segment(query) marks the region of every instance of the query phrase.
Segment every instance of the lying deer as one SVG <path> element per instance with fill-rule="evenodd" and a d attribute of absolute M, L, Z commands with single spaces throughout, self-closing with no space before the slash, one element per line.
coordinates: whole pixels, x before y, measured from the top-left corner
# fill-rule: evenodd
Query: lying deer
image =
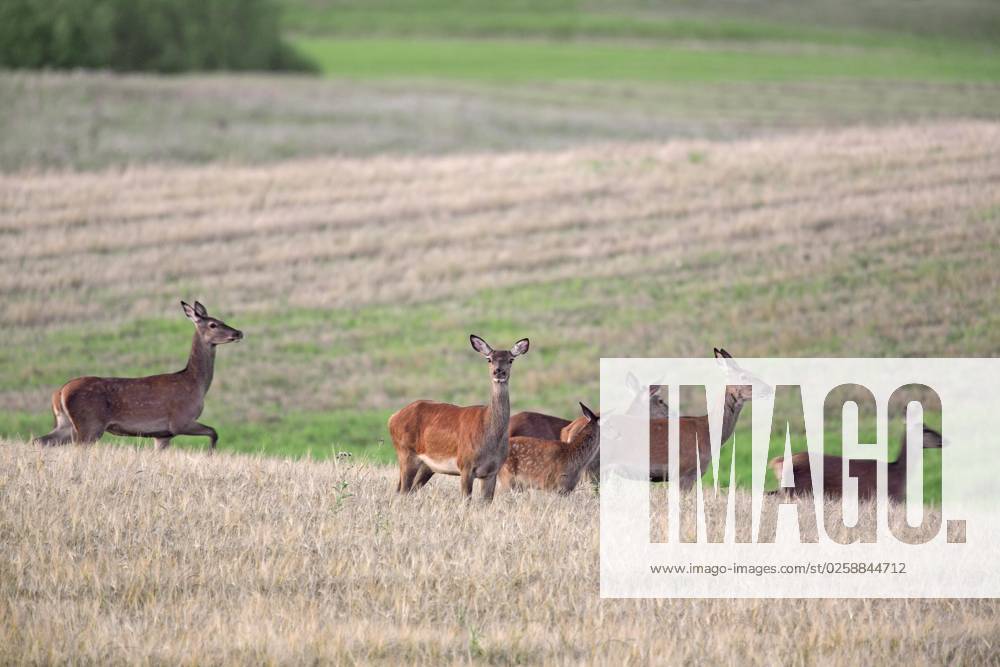
<path fill-rule="evenodd" d="M 811 470 L 808 452 L 799 452 L 792 455 L 790 460 L 794 485 L 781 487 L 778 491 L 783 491 L 790 496 L 811 495 L 813 491 Z M 887 484 L 889 498 L 899 501 L 905 501 L 907 480 L 906 461 L 906 433 L 902 437 L 901 450 L 896 460 L 887 464 Z M 850 465 L 850 474 L 856 478 L 859 500 L 871 498 L 877 494 L 877 462 L 873 460 L 851 460 Z M 843 490 L 843 457 L 824 455 L 822 472 L 824 496 L 835 498 L 842 496 Z M 922 433 L 922 445 L 923 449 L 941 448 L 943 444 L 941 435 L 936 431 L 925 426 Z M 769 466 L 777 477 L 780 483 L 783 478 L 785 459 L 780 456 L 770 460 Z"/>
<path fill-rule="evenodd" d="M 56 424 L 50 433 L 35 440 L 40 445 L 57 445 L 69 443 L 93 443 L 106 432 L 116 435 L 154 438 L 158 449 L 169 446 L 171 438 L 177 435 L 209 436 L 213 450 L 218 440 L 217 431 L 197 421 L 202 411 L 205 397 L 212 381 L 216 346 L 243 339 L 243 333 L 208 315 L 204 306 L 197 301 L 193 307 L 182 301 L 183 312 L 196 325 L 187 367 L 175 373 L 136 378 L 116 378 L 82 377 L 71 380 L 53 394 L 51 402 Z"/>
<path fill-rule="evenodd" d="M 419 489 L 436 473 L 460 476 L 462 493 L 467 497 L 471 496 L 473 483 L 476 478 L 482 479 L 483 499 L 491 501 L 494 494 L 497 474 L 507 457 L 509 449 L 508 427 L 510 414 L 508 386 L 512 362 L 529 350 L 529 339 L 521 339 L 509 350 L 494 350 L 480 337 L 473 335 L 469 337 L 473 348 L 487 359 L 490 367 L 491 383 L 491 403 L 487 406 L 460 407 L 455 405 L 424 400 L 413 402 L 391 416 L 388 425 L 400 467 L 400 476 L 397 489 L 401 494 Z"/>
<path fill-rule="evenodd" d="M 559 492 L 565 494 L 571 492 L 576 486 L 587 465 L 598 452 L 600 437 L 599 419 L 588 407 L 580 403 L 585 423 L 576 433 L 570 442 L 521 436 L 511 438 L 509 454 L 499 474 L 501 488 L 505 489 L 526 487 Z"/>
<path fill-rule="evenodd" d="M 538 412 L 525 411 L 514 414 L 510 420 L 510 434 L 511 438 L 521 436 L 538 438 L 548 440 L 561 440 L 568 443 L 572 436 L 572 432 L 568 427 L 578 421 L 580 426 L 587 421 L 579 419 L 572 421 Z M 668 414 L 667 406 L 660 395 L 660 386 L 653 385 L 648 388 L 649 400 L 649 413 L 652 418 L 666 418 Z M 638 380 L 633 374 L 629 373 L 627 380 L 635 396 L 632 405 L 626 414 L 639 416 L 641 411 L 639 398 L 639 394 L 642 390 Z"/>

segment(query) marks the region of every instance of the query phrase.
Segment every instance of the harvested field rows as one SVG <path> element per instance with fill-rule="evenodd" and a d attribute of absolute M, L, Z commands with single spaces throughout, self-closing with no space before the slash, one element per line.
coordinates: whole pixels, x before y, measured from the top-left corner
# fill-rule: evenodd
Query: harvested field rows
<path fill-rule="evenodd" d="M 346 436 L 350 442 L 377 442 L 387 411 L 420 395 L 467 401 L 482 400 L 478 365 L 469 363 L 464 337 L 471 329 L 497 339 L 531 336 L 534 356 L 517 370 L 514 407 L 565 410 L 579 399 L 593 400 L 600 355 L 699 356 L 720 344 L 743 356 L 781 355 L 992 354 L 1000 347 L 995 318 L 1000 301 L 995 263 L 1000 253 L 1000 125 L 978 122 L 955 122 L 886 128 L 840 130 L 727 143 L 696 141 L 604 145 L 549 152 L 294 161 L 262 167 L 146 167 L 81 174 L 51 173 L 0 176 L 0 232 L 6 252 L 0 259 L 1 324 L 10 329 L 1 359 L 16 371 L 0 379 L 0 409 L 47 418 L 48 393 L 66 378 L 81 373 L 128 374 L 170 369 L 182 360 L 188 331 L 175 300 L 196 297 L 249 333 L 246 345 L 224 351 L 210 402 L 223 420 L 267 420 L 295 411 L 357 411 L 375 428 Z"/>

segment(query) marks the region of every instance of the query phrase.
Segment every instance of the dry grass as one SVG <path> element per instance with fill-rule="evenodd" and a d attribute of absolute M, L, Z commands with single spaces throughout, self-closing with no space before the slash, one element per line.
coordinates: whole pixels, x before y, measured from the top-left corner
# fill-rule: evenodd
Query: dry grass
<path fill-rule="evenodd" d="M 1000 605 L 997 601 L 601 600 L 598 595 L 598 498 L 582 488 L 567 498 L 545 493 L 502 494 L 494 505 L 461 507 L 455 479 L 437 479 L 416 496 L 400 499 L 394 494 L 392 469 L 340 462 L 322 463 L 110 448 L 39 450 L 18 442 L 0 443 L 0 659 L 1 663 L 336 663 L 647 664 L 651 662 L 733 664 L 994 663 L 999 659 Z"/>

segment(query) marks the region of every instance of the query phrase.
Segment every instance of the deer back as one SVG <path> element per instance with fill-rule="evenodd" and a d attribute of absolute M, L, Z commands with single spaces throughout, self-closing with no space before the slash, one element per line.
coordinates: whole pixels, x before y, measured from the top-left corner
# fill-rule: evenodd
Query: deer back
<path fill-rule="evenodd" d="M 510 437 L 530 437 L 548 440 L 563 440 L 561 434 L 563 429 L 572 423 L 568 420 L 536 412 L 523 411 L 515 414 L 510 418 L 509 427 Z"/>
<path fill-rule="evenodd" d="M 505 486 L 520 485 L 546 490 L 555 490 L 563 467 L 562 463 L 564 442 L 524 436 L 510 438 L 510 451 L 501 471 L 501 480 Z"/>

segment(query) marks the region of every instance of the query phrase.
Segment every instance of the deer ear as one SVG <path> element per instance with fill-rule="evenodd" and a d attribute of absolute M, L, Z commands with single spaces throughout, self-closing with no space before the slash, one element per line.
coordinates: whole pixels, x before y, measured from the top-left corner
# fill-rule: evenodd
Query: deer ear
<path fill-rule="evenodd" d="M 513 356 L 519 356 L 524 354 L 528 352 L 529 346 L 529 341 L 526 337 L 516 342 L 510 351 Z"/>
<path fill-rule="evenodd" d="M 588 420 L 592 422 L 598 420 L 598 416 L 584 404 L 581 401 L 579 404 L 581 408 L 583 414 Z"/>
<path fill-rule="evenodd" d="M 181 303 L 184 312 L 187 318 L 196 323 L 201 319 L 194 308 L 182 300 Z"/>
<path fill-rule="evenodd" d="M 197 315 L 202 318 L 209 317 L 206 309 L 200 302 L 196 301 L 194 305 L 194 310 Z"/>
<path fill-rule="evenodd" d="M 730 354 L 726 350 L 719 348 L 715 348 L 714 351 L 717 362 L 720 367 L 726 370 L 733 370 L 735 365 Z"/>
<path fill-rule="evenodd" d="M 475 350 L 485 357 L 489 357 L 493 350 L 481 337 L 474 335 L 470 335 L 470 343 Z"/>

